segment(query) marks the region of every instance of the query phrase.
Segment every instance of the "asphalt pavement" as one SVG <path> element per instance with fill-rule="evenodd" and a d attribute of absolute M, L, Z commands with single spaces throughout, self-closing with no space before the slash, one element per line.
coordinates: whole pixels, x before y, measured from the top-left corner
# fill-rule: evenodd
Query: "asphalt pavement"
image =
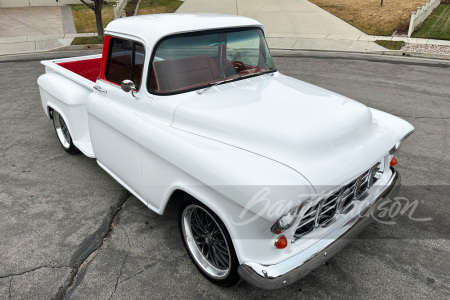
<path fill-rule="evenodd" d="M 417 130 L 404 144 L 397 155 L 403 186 L 399 196 L 418 203 L 417 209 L 385 219 L 396 224 L 373 223 L 364 233 L 324 265 L 296 283 L 278 291 L 263 291 L 243 282 L 232 288 L 219 288 L 203 278 L 191 262 L 180 240 L 176 217 L 176 207 L 169 207 L 164 217 L 155 214 L 127 192 L 97 165 L 95 160 L 80 155 L 70 156 L 60 146 L 50 120 L 46 118 L 42 109 L 36 79 L 45 71 L 39 60 L 44 59 L 92 54 L 88 51 L 79 53 L 69 52 L 7 57 L 0 58 L 0 79 L 3 89 L 0 97 L 0 299 L 165 299 L 172 298 L 257 299 L 262 298 L 297 299 L 441 299 L 450 298 L 450 252 L 448 204 L 450 191 L 450 147 L 449 143 L 450 113 L 450 86 L 444 82 L 450 76 L 450 63 L 446 61 L 372 55 L 324 52 L 274 52 L 276 67 L 283 73 L 342 94 L 375 108 L 400 116 L 413 124 Z M 425 218 L 433 219 L 428 221 L 417 221 Z"/>

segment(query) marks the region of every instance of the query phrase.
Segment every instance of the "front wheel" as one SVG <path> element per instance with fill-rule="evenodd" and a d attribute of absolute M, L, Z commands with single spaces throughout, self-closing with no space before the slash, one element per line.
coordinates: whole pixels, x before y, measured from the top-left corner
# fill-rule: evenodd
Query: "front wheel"
<path fill-rule="evenodd" d="M 220 219 L 214 212 L 197 200 L 193 198 L 188 198 L 182 205 L 179 212 L 179 228 L 183 242 L 192 260 L 203 275 L 212 282 L 221 286 L 232 286 L 239 282 L 240 278 L 237 271 L 239 265 L 231 239 L 223 223 Z"/>
<path fill-rule="evenodd" d="M 75 146 L 71 137 L 69 130 L 65 121 L 61 115 L 55 110 L 54 110 L 52 114 L 53 120 L 53 124 L 58 138 L 64 150 L 70 154 L 75 154 L 79 152 L 78 148 Z"/>

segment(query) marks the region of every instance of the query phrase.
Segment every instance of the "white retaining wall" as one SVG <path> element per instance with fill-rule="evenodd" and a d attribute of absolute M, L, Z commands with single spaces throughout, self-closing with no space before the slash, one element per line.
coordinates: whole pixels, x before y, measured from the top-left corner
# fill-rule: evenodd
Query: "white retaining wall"
<path fill-rule="evenodd" d="M 81 1 L 77 0 L 58 0 L 60 1 L 52 0 L 0 0 L 0 8 L 15 7 L 41 6 L 54 6 L 70 4 L 82 4 Z"/>
<path fill-rule="evenodd" d="M 412 11 L 410 22 L 408 33 L 408 37 L 411 37 L 412 34 L 418 25 L 419 25 L 427 19 L 427 18 L 434 10 L 440 4 L 441 0 L 428 0 L 422 7 L 418 7 L 417 11 L 413 12 Z"/>

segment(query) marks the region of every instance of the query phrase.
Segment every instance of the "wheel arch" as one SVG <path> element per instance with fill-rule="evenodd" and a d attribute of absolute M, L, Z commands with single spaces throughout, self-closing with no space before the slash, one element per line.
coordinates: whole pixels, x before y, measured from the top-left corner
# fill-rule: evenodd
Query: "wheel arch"
<path fill-rule="evenodd" d="M 160 214 L 164 214 L 164 213 L 169 206 L 179 208 L 184 200 L 191 197 L 197 200 L 206 206 L 214 212 L 222 221 L 225 225 L 232 238 L 233 238 L 232 229 L 229 221 L 226 217 L 230 215 L 225 212 L 229 211 L 229 207 L 233 206 L 238 209 L 239 209 L 235 203 L 227 199 L 223 196 L 219 194 L 209 187 L 203 186 L 199 186 L 199 189 L 190 188 L 186 186 L 179 186 L 175 187 L 168 193 L 169 195 L 165 201 L 160 209 Z"/>
<path fill-rule="evenodd" d="M 227 198 L 210 187 L 203 185 L 197 185 L 195 189 L 191 186 L 178 186 L 172 189 L 165 200 L 163 205 L 160 209 L 159 213 L 164 214 L 166 208 L 176 206 L 177 213 L 184 199 L 191 197 L 199 201 L 215 213 L 221 220 L 231 238 L 238 260 L 241 262 L 245 260 L 245 240 L 250 237 L 254 238 L 260 236 L 262 228 L 270 228 L 269 224 L 263 218 L 259 219 L 256 223 L 248 224 L 244 226 L 235 226 L 234 223 L 235 217 L 240 215 L 244 208 L 235 202 Z"/>
<path fill-rule="evenodd" d="M 196 199 L 198 198 L 196 198 L 187 192 L 180 188 L 175 188 L 177 189 L 172 190 L 169 196 L 164 202 L 163 206 L 160 209 L 160 214 L 162 215 L 166 211 L 167 207 L 174 206 L 179 207 L 184 200 L 185 199 L 189 197 L 192 197 Z"/>
<path fill-rule="evenodd" d="M 48 115 L 51 120 L 53 120 L 53 114 L 55 110 L 59 115 L 61 115 L 62 116 L 72 136 L 73 129 L 72 126 L 71 118 L 67 115 L 65 111 L 56 105 L 52 103 L 47 103 L 47 109 Z"/>
<path fill-rule="evenodd" d="M 47 109 L 48 115 L 51 120 L 53 120 L 53 112 L 54 110 L 51 106 L 47 105 Z"/>

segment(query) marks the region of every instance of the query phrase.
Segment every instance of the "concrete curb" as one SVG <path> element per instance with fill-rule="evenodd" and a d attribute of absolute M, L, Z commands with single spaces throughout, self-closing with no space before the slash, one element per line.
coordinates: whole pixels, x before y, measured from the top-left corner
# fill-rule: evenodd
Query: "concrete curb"
<path fill-rule="evenodd" d="M 354 51 L 327 50 L 323 50 L 317 49 L 318 50 L 306 49 L 292 49 L 274 48 L 270 48 L 271 52 L 283 52 L 287 53 L 292 52 L 290 53 L 301 52 L 311 52 L 334 53 L 338 53 L 342 54 L 343 53 L 365 55 L 363 54 L 369 55 L 373 55 L 396 56 L 400 56 L 418 58 L 433 59 L 438 60 L 442 60 L 450 62 L 450 55 L 435 54 L 431 53 L 412 52 L 408 52 L 397 50 L 375 51 L 360 51 L 362 52 Z"/>
<path fill-rule="evenodd" d="M 83 50 L 51 51 L 35 53 L 27 53 L 7 55 L 0 56 L 0 64 L 6 62 L 34 61 L 51 60 L 55 59 L 73 57 L 89 55 L 101 54 L 101 49 L 85 49 Z"/>
<path fill-rule="evenodd" d="M 91 45 L 73 45 L 60 47 L 56 47 L 52 49 L 42 49 L 34 51 L 27 51 L 28 49 L 23 50 L 25 51 L 20 51 L 13 53 L 0 53 L 0 58 L 3 57 L 18 55 L 29 55 L 47 53 L 54 53 L 83 50 L 91 50 L 102 49 L 104 45 L 100 44 L 93 44 Z"/>
<path fill-rule="evenodd" d="M 4 55 L 8 55 L 28 53 L 36 53 L 50 51 L 54 50 L 63 49 L 70 46 L 74 38 L 79 37 L 88 37 L 97 36 L 97 33 L 83 33 L 81 34 L 68 34 L 52 35 L 30 36 L 26 36 L 7 38 L 0 38 L 0 56 Z"/>
<path fill-rule="evenodd" d="M 423 58 L 427 58 L 443 60 L 450 60 L 450 55 L 446 55 L 427 53 L 411 52 L 407 52 L 399 50 L 373 51 L 345 51 L 331 50 L 309 49 L 292 49 L 274 48 L 270 48 L 271 51 L 290 51 L 294 52 L 298 51 L 325 52 L 334 52 L 356 54 L 373 54 L 377 55 L 400 56 L 412 57 Z M 89 45 L 74 45 L 61 48 L 56 51 L 47 51 L 50 52 L 70 51 L 83 50 L 102 49 L 104 44 L 91 44 Z"/>
<path fill-rule="evenodd" d="M 396 41 L 402 41 L 406 43 L 419 44 L 433 45 L 437 45 L 450 46 L 450 40 L 439 40 L 435 39 L 419 38 L 415 38 L 396 36 L 370 36 L 370 40 L 373 41 L 377 40 Z"/>
<path fill-rule="evenodd" d="M 438 60 L 442 60 L 450 63 L 450 55 L 445 55 L 428 53 L 412 52 L 407 52 L 399 50 L 373 51 L 347 51 L 331 50 L 309 49 L 297 49 L 275 48 L 270 48 L 271 51 L 276 53 L 276 55 L 281 54 L 295 54 L 295 52 L 310 52 L 333 53 L 338 53 L 342 54 L 345 53 L 349 54 L 368 55 L 399 56 L 402 56 L 412 58 L 420 58 Z M 0 55 L 0 58 L 8 57 L 29 55 L 40 54 L 61 53 L 66 52 L 77 51 L 98 50 L 103 48 L 103 44 L 90 44 L 86 45 L 73 45 L 50 50 L 46 51 L 22 53 Z"/>
<path fill-rule="evenodd" d="M 87 50 L 99 49 L 103 49 L 103 44 L 87 44 L 85 45 L 73 45 L 53 50 L 47 51 L 50 52 L 57 52 L 68 51 Z"/>
<path fill-rule="evenodd" d="M 76 37 L 86 37 L 97 36 L 97 33 L 72 33 L 68 34 L 61 34 L 47 35 L 25 36 L 10 37 L 4 38 L 0 38 L 0 44 L 13 44 L 22 42 L 41 41 L 49 40 L 68 39 L 72 39 Z"/>
<path fill-rule="evenodd" d="M 409 57 L 426 58 L 444 60 L 449 60 L 450 62 L 450 55 L 439 54 L 429 53 L 419 52 L 415 52 L 396 50 L 388 50 L 386 51 L 374 51 L 374 54 L 378 54 L 394 56 L 404 56 Z"/>

